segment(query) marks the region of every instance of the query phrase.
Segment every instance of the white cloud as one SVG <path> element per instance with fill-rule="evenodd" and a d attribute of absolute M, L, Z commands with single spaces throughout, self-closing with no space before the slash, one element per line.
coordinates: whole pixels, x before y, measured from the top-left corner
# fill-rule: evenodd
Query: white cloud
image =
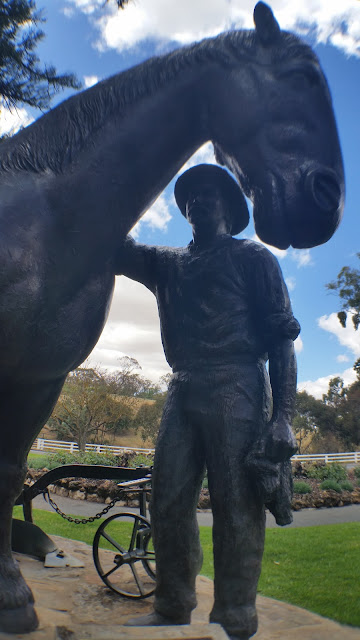
<path fill-rule="evenodd" d="M 277 259 L 281 260 L 285 258 L 288 254 L 288 250 L 282 250 L 272 246 L 265 243 L 255 234 L 251 239 L 254 241 L 259 243 L 266 247 L 267 249 L 275 255 Z"/>
<path fill-rule="evenodd" d="M 98 76 L 94 75 L 90 76 L 84 76 L 84 84 L 86 88 L 88 88 L 95 85 L 98 81 L 99 80 Z"/>
<path fill-rule="evenodd" d="M 360 356 L 360 335 L 359 331 L 355 331 L 351 321 L 351 317 L 348 317 L 347 327 L 343 328 L 340 324 L 336 312 L 327 316 L 325 315 L 318 319 L 318 326 L 324 330 L 332 334 L 338 340 L 340 344 L 348 348 L 356 358 Z M 356 375 L 353 368 L 349 368 L 342 372 L 335 372 L 323 377 L 313 380 L 304 381 L 298 385 L 299 390 L 305 390 L 312 395 L 318 398 L 322 398 L 322 394 L 327 393 L 329 380 L 334 377 L 339 376 L 343 379 L 346 386 L 352 384 L 356 379 Z M 349 361 L 349 357 L 345 354 L 337 355 L 337 362 L 345 362 Z"/>
<path fill-rule="evenodd" d="M 313 264 L 312 258 L 310 253 L 310 249 L 292 249 L 290 252 L 290 256 L 293 261 L 297 264 L 298 268 L 311 265 Z"/>
<path fill-rule="evenodd" d="M 303 349 L 303 342 L 301 338 L 301 336 L 298 336 L 294 342 L 294 345 L 295 351 L 297 354 L 301 352 Z"/>
<path fill-rule="evenodd" d="M 64 15 L 68 18 L 72 18 L 75 13 L 75 9 L 70 7 L 63 7 L 61 10 Z"/>
<path fill-rule="evenodd" d="M 360 356 L 360 330 L 355 331 L 351 319 L 351 314 L 348 314 L 348 319 L 346 329 L 341 326 L 336 313 L 331 313 L 333 314 L 321 316 L 317 321 L 320 328 L 330 333 L 336 337 L 340 344 L 348 348 L 356 358 Z"/>
<path fill-rule="evenodd" d="M 285 281 L 289 292 L 291 292 L 295 289 L 296 285 L 296 279 L 292 276 L 290 276 L 285 278 Z"/>
<path fill-rule="evenodd" d="M 169 222 L 171 218 L 168 201 L 162 193 L 146 213 L 139 221 L 132 230 L 131 234 L 134 238 L 138 238 L 140 230 L 143 226 L 148 226 L 152 230 L 156 230 L 164 232 L 166 231 Z"/>
<path fill-rule="evenodd" d="M 342 372 L 336 372 L 326 376 L 318 378 L 317 380 L 310 380 L 302 382 L 298 384 L 298 390 L 301 391 L 305 390 L 316 398 L 321 399 L 323 394 L 327 393 L 330 379 L 340 376 L 344 381 L 346 387 L 353 383 L 356 379 L 356 375 L 353 369 L 349 368 Z"/>
<path fill-rule="evenodd" d="M 179 3 L 174 0 L 137 0 L 129 3 L 124 11 L 117 10 L 115 2 L 110 2 L 103 8 L 103 0 L 67 0 L 68 4 L 91 16 L 96 16 L 99 33 L 98 47 L 102 49 L 112 48 L 122 51 L 138 45 L 143 40 L 148 38 L 155 39 L 160 43 L 173 42 L 184 44 L 218 33 L 231 27 L 244 28 L 253 28 L 252 16 L 254 7 L 254 0 L 196 0 L 184 0 Z M 295 0 L 285 3 L 284 0 L 272 0 L 271 6 L 282 29 L 290 30 L 303 34 L 311 33 L 317 42 L 328 42 L 349 54 L 360 55 L 360 3 L 355 0 Z"/>
<path fill-rule="evenodd" d="M 115 370 L 118 366 L 118 359 L 125 355 L 137 358 L 142 368 L 142 374 L 155 382 L 164 374 L 171 371 L 165 359 L 161 342 L 159 322 L 156 300 L 152 293 L 142 285 L 123 277 L 118 277 L 108 321 L 98 343 L 89 357 L 89 361 L 94 365 L 98 364 L 110 370 Z"/>
<path fill-rule="evenodd" d="M 67 3 L 75 5 L 76 8 L 86 14 L 90 15 L 94 13 L 98 9 L 104 7 L 104 0 L 67 0 Z M 70 11 L 66 8 L 65 8 L 64 12 L 66 16 L 66 11 Z"/>
<path fill-rule="evenodd" d="M 209 142 L 201 146 L 189 159 L 183 166 L 178 173 L 178 176 L 192 167 L 202 163 L 211 164 L 216 164 L 215 156 L 214 154 L 213 145 Z"/>
<path fill-rule="evenodd" d="M 9 134 L 13 135 L 22 127 L 28 126 L 34 120 L 28 113 L 25 108 L 13 108 L 11 111 L 7 108 L 4 105 L 0 104 L 0 135 Z"/>

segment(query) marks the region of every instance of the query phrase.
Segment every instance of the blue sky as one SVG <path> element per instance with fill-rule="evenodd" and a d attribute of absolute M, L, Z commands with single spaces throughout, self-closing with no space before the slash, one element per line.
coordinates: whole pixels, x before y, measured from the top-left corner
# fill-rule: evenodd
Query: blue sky
<path fill-rule="evenodd" d="M 360 189 L 359 169 L 360 129 L 360 0 L 294 0 L 290 3 L 274 0 L 272 7 L 281 27 L 297 32 L 313 45 L 326 73 L 332 94 L 344 158 L 347 190 L 344 218 L 334 237 L 325 245 L 310 250 L 279 252 L 275 250 L 289 288 L 294 311 L 302 326 L 301 340 L 297 340 L 298 372 L 299 386 L 318 396 L 326 390 L 329 377 L 340 374 L 350 382 L 353 362 L 360 354 L 360 329 L 357 334 L 350 325 L 345 331 L 339 325 L 335 314 L 339 305 L 336 297 L 326 292 L 324 284 L 335 278 L 342 265 L 357 266 L 356 253 L 360 251 L 360 222 L 359 215 Z M 38 50 L 42 60 L 56 65 L 59 72 L 73 71 L 86 86 L 135 64 L 149 57 L 234 26 L 251 28 L 253 3 L 248 0 L 183 0 L 182 4 L 171 0 L 135 0 L 123 11 L 117 11 L 112 1 L 103 9 L 103 0 L 37 0 L 38 9 L 44 7 L 46 38 Z M 123 354 L 135 357 L 143 367 L 143 373 L 155 380 L 168 370 L 162 352 L 155 299 L 144 287 L 118 277 L 112 309 L 107 325 L 90 361 L 113 369 Z M 172 182 L 133 232 L 138 240 L 145 243 L 181 246 L 191 239 L 190 228 L 174 206 Z M 202 149 L 191 162 L 214 161 L 209 145 Z M 5 129 L 16 123 L 16 114 L 7 117 L 2 109 L 0 127 Z M 19 109 L 18 118 L 25 123 L 41 114 Z M 254 231 L 251 223 L 244 235 L 253 239 Z M 60 101 L 71 94 L 62 93 L 54 102 Z"/>

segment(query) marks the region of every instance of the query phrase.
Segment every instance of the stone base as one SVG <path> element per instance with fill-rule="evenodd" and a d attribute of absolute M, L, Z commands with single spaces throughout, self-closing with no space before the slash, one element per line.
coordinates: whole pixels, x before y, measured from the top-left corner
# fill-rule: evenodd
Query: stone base
<path fill-rule="evenodd" d="M 138 628 L 121 626 L 127 619 L 146 614 L 152 610 L 153 597 L 143 600 L 131 600 L 123 598 L 108 590 L 97 575 L 92 558 L 91 548 L 83 543 L 58 537 L 52 536 L 59 548 L 83 561 L 85 568 L 45 568 L 39 560 L 15 554 L 25 578 L 30 585 L 35 597 L 36 608 L 40 622 L 38 630 L 26 635 L 16 635 L 0 634 L 0 640 L 13 640 L 17 637 L 32 640 L 158 640 L 225 640 L 226 634 L 216 625 L 208 625 L 208 616 L 212 606 L 213 592 L 213 581 L 201 576 L 197 579 L 198 607 L 193 613 L 191 626 Z M 294 606 L 263 597 L 258 597 L 259 630 L 253 640 L 360 640 L 360 630 L 346 627 Z"/>
<path fill-rule="evenodd" d="M 228 636 L 220 626 L 216 624 L 200 624 L 198 625 L 193 625 L 158 627 L 134 627 L 131 629 L 124 627 L 108 627 L 103 629 L 100 636 L 94 635 L 94 631 L 86 625 L 74 631 L 74 635 L 66 635 L 69 630 L 57 628 L 54 640 L 81 640 L 89 638 L 94 639 L 99 637 L 103 640 L 229 640 Z"/>

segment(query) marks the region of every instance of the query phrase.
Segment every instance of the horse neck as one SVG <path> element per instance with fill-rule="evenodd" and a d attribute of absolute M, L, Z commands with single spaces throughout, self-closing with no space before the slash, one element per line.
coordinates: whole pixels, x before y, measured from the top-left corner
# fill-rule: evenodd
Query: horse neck
<path fill-rule="evenodd" d="M 81 153 L 61 178 L 62 194 L 67 203 L 67 217 L 76 216 L 78 220 L 106 222 L 110 233 L 127 233 L 162 191 L 188 158 L 207 138 L 206 127 L 203 127 L 201 102 L 198 98 L 198 74 L 190 69 L 151 95 L 146 96 L 127 108 L 121 116 L 114 114 Z M 69 191 L 74 192 L 72 211 L 69 210 Z M 57 207 L 62 208 L 62 198 L 57 197 Z"/>

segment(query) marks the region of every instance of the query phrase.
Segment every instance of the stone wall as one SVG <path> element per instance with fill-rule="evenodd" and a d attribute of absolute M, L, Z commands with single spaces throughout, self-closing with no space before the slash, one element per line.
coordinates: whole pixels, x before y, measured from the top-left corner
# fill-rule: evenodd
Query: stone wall
<path fill-rule="evenodd" d="M 95 503 L 103 503 L 107 504 L 120 493 L 117 484 L 110 480 L 93 480 L 74 478 L 65 478 L 57 481 L 48 487 L 50 492 L 62 496 L 80 500 L 85 500 Z M 312 487 L 312 493 L 303 495 L 295 494 L 293 499 L 292 506 L 293 510 L 299 510 L 305 508 L 316 508 L 342 506 L 350 504 L 360 504 L 360 487 L 354 488 L 353 492 L 347 491 L 338 492 L 331 490 L 320 490 L 318 481 L 312 480 L 310 483 Z M 211 508 L 209 493 L 208 489 L 202 489 L 199 500 L 198 508 L 203 510 Z M 41 476 L 49 470 L 46 469 L 40 470 L 28 469 L 26 484 L 32 484 Z M 119 505 L 134 507 L 139 506 L 136 497 L 130 494 L 119 501 Z"/>

